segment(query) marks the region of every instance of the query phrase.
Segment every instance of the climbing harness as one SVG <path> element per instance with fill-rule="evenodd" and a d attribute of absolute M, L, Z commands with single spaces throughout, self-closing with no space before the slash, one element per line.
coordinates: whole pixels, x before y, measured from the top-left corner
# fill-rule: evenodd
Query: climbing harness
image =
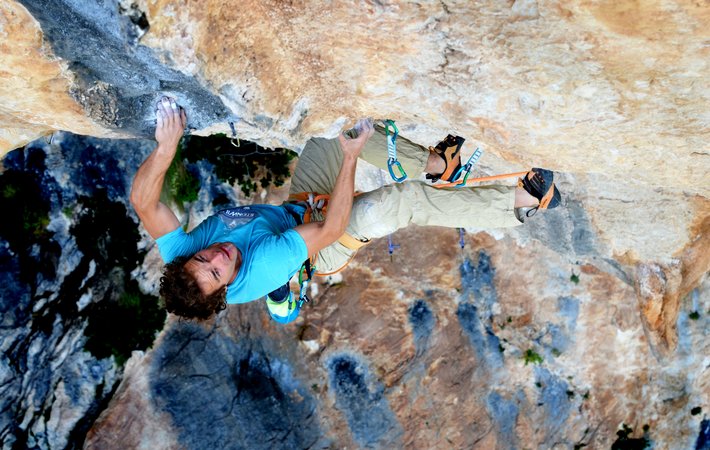
<path fill-rule="evenodd" d="M 465 186 L 471 171 L 473 167 L 479 160 L 483 153 L 481 149 L 477 147 L 473 154 L 469 158 L 466 164 L 461 167 L 456 173 L 453 178 L 454 180 L 458 180 L 463 173 L 463 176 L 458 184 L 453 185 L 458 188 Z"/>
<path fill-rule="evenodd" d="M 390 175 L 395 182 L 399 183 L 404 181 L 408 176 L 397 159 L 396 142 L 399 132 L 397 127 L 394 121 L 390 119 L 383 120 L 386 135 L 388 158 L 387 164 Z M 395 174 L 395 169 L 399 174 L 400 175 Z M 390 133 L 390 126 L 392 130 Z"/>
<path fill-rule="evenodd" d="M 320 194 L 313 192 L 302 192 L 291 194 L 288 199 L 289 202 L 303 203 L 306 207 L 303 217 L 303 223 L 308 223 L 313 220 L 312 216 L 314 210 L 320 211 L 325 218 L 327 212 L 327 208 L 330 198 L 330 194 Z M 326 276 L 335 274 L 343 270 L 352 260 L 359 249 L 371 242 L 370 240 L 361 240 L 353 236 L 346 232 L 338 238 L 337 242 L 353 252 L 349 260 L 343 266 L 332 272 L 325 272 L 313 270 L 314 274 L 320 276 Z M 315 267 L 317 262 L 316 256 L 311 256 L 311 264 Z M 361 193 L 355 193 L 356 198 Z"/>
<path fill-rule="evenodd" d="M 239 148 L 241 145 L 240 141 L 237 135 L 234 123 L 230 121 L 229 124 L 231 129 L 232 135 L 230 139 L 231 144 L 235 147 Z M 235 138 L 237 139 L 237 144 L 233 143 Z"/>
<path fill-rule="evenodd" d="M 432 184 L 433 187 L 438 189 L 451 187 L 460 188 L 475 183 L 524 176 L 529 172 L 526 171 L 475 178 L 469 178 L 471 172 L 474 165 L 476 164 L 483 154 L 483 150 L 477 147 L 466 163 L 455 173 L 453 180 L 459 180 L 446 183 Z M 459 179 L 463 174 L 463 178 Z"/>

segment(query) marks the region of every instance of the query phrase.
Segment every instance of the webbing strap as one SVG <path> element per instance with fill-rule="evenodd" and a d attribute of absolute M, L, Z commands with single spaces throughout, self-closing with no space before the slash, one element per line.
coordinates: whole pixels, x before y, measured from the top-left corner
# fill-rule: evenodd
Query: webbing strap
<path fill-rule="evenodd" d="M 371 242 L 370 240 L 362 241 L 354 237 L 346 232 L 337 241 L 347 248 L 351 250 L 355 250 L 356 251 Z"/>

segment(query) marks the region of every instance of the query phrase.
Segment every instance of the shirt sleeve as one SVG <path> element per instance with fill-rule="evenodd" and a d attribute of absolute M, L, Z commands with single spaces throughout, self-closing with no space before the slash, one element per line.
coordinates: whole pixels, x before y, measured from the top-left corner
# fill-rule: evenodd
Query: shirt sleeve
<path fill-rule="evenodd" d="M 215 216 L 211 216 L 196 227 L 191 232 L 187 233 L 180 227 L 171 232 L 159 237 L 156 241 L 162 258 L 165 263 L 169 263 L 178 257 L 185 256 L 191 256 L 200 250 L 210 245 L 210 239 L 214 235 L 215 229 L 219 224 L 219 219 Z"/>

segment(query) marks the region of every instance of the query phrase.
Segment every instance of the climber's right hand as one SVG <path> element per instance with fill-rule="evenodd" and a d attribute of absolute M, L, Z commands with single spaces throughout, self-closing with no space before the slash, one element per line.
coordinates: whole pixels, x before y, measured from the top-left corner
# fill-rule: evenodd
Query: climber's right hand
<path fill-rule="evenodd" d="M 156 114 L 156 125 L 155 138 L 159 145 L 171 149 L 175 149 L 183 135 L 187 121 L 186 114 L 183 108 L 179 106 L 174 98 L 168 97 L 164 97 L 158 102 Z"/>
<path fill-rule="evenodd" d="M 374 125 L 371 119 L 360 119 L 353 129 L 357 132 L 357 138 L 352 138 L 345 132 L 341 133 L 338 137 L 342 151 L 345 157 L 357 159 L 365 145 L 374 132 Z"/>

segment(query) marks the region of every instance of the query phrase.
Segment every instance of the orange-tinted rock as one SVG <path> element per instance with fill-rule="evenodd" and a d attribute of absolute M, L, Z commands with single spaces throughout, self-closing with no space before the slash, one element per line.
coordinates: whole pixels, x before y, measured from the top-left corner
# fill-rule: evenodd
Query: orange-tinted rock
<path fill-rule="evenodd" d="M 70 94 L 73 77 L 66 64 L 52 54 L 51 50 L 43 40 L 43 34 L 40 26 L 20 3 L 10 0 L 3 0 L 0 5 L 0 98 L 0 156 L 15 148 L 58 130 L 69 130 L 78 134 L 91 135 L 103 137 L 120 137 L 118 133 L 112 132 L 93 121 Z"/>

